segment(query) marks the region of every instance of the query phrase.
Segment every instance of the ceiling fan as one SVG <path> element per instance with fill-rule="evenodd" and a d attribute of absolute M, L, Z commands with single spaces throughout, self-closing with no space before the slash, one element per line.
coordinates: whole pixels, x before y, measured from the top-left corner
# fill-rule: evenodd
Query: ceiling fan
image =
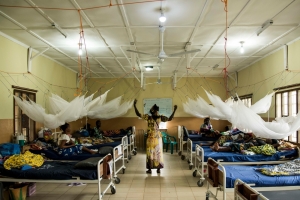
<path fill-rule="evenodd" d="M 165 29 L 165 27 L 163 26 L 159 26 L 160 35 L 161 39 L 161 48 L 159 54 L 157 55 L 144 52 L 137 51 L 133 50 L 127 50 L 127 51 L 135 53 L 149 55 L 157 57 L 160 59 L 159 62 L 159 63 L 163 62 L 165 58 L 172 57 L 173 57 L 186 54 L 193 53 L 201 51 L 202 50 L 198 49 L 187 51 L 171 54 L 166 54 L 163 49 L 163 36 Z"/>

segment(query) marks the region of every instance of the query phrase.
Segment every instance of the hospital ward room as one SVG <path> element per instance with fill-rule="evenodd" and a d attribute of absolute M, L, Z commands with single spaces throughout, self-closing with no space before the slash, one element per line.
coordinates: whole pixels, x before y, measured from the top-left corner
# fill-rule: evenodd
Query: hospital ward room
<path fill-rule="evenodd" d="M 300 0 L 94 0 L 22 0 L 14 1 L 0 0 L 0 200 L 284 200 L 299 200 L 300 191 Z"/>

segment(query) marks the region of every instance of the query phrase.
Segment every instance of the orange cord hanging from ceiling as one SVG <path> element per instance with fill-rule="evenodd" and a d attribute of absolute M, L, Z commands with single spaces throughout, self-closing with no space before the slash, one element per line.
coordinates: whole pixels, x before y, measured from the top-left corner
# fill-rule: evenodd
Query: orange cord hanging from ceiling
<path fill-rule="evenodd" d="M 86 67 L 84 71 L 84 74 L 89 73 L 87 70 L 90 71 L 89 60 L 88 61 L 88 56 L 85 39 L 84 34 L 84 32 L 82 22 L 82 17 L 79 9 L 78 12 L 80 20 L 80 36 L 78 46 L 79 44 L 79 50 L 83 51 L 82 50 L 83 46 L 84 47 L 86 59 Z M 78 76 L 79 86 L 75 95 L 76 96 L 77 96 L 81 95 L 83 86 L 83 81 L 86 81 L 86 77 L 83 77 L 83 71 L 81 55 L 78 54 L 78 60 L 79 74 Z M 82 80 L 83 79 L 85 80 Z"/>
<path fill-rule="evenodd" d="M 228 22 L 228 0 L 221 0 L 222 3 L 224 3 L 224 9 L 226 17 L 225 16 L 226 23 L 225 21 L 226 26 L 225 30 L 225 34 L 224 41 L 225 39 L 224 50 L 225 57 L 224 62 L 225 62 L 223 70 L 224 75 L 223 76 L 224 80 L 224 84 L 226 92 L 226 99 L 228 96 L 228 88 L 227 83 L 228 85 L 227 81 L 228 73 L 227 69 L 230 64 L 230 60 L 228 55 L 227 52 L 227 38 Z M 229 61 L 227 65 L 227 59 L 228 57 L 228 61 Z"/>
<path fill-rule="evenodd" d="M 113 4 L 112 5 L 111 0 L 109 5 L 98 6 L 82 8 L 80 9 L 81 11 L 90 10 L 96 9 L 109 7 L 116 6 L 127 5 L 142 4 L 147 3 L 160 2 L 167 1 L 165 0 L 148 0 L 146 1 L 142 1 L 130 2 L 119 4 L 120 3 Z M 0 4 L 0 7 L 17 8 L 35 9 L 38 8 L 48 10 L 61 10 L 65 11 L 67 10 L 72 11 L 77 10 L 79 9 L 73 8 L 68 8 L 50 7 L 45 7 L 41 6 L 37 7 L 29 6 L 20 6 L 8 5 Z"/>

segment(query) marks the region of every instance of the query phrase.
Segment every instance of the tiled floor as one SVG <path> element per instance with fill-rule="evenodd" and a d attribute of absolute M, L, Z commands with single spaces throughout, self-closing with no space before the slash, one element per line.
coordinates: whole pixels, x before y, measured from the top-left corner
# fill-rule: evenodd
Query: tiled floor
<path fill-rule="evenodd" d="M 181 160 L 177 153 L 172 154 L 164 152 L 165 167 L 161 172 L 161 174 L 157 174 L 155 169 L 153 170 L 151 175 L 146 173 L 145 164 L 145 153 L 139 151 L 136 156 L 132 156 L 132 158 L 126 166 L 125 174 L 120 173 L 118 176 L 121 180 L 120 184 L 115 184 L 116 188 L 116 194 L 111 194 L 110 188 L 104 196 L 103 199 L 116 200 L 165 200 L 205 200 L 206 190 L 206 184 L 202 187 L 198 187 L 197 184 L 199 177 L 193 177 L 192 174 L 193 170 L 189 170 L 187 162 Z M 88 184 L 84 186 L 67 186 L 67 184 L 37 183 L 37 191 L 32 197 L 28 197 L 27 200 L 98 200 L 97 188 L 97 184 Z M 233 200 L 233 193 L 227 193 L 227 200 Z M 107 186 L 107 179 L 102 185 L 102 189 Z M 221 192 L 219 192 L 218 198 L 223 200 Z"/>

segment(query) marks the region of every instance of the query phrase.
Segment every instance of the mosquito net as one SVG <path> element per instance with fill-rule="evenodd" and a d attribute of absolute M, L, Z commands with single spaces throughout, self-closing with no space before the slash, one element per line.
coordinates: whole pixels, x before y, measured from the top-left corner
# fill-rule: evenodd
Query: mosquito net
<path fill-rule="evenodd" d="M 296 131 L 300 129 L 300 114 L 294 117 L 290 116 L 289 117 L 277 118 L 271 122 L 266 122 L 257 114 L 265 113 L 269 110 L 274 92 L 265 96 L 249 108 L 239 99 L 234 102 L 232 98 L 227 99 L 226 102 L 222 101 L 220 97 L 209 92 L 205 91 L 210 101 L 212 102 L 213 106 L 208 104 L 205 100 L 200 97 L 197 98 L 197 100 L 188 99 L 187 103 L 183 103 L 184 111 L 194 116 L 202 118 L 206 117 L 210 117 L 216 119 L 220 119 L 227 120 L 235 126 L 241 130 L 250 130 L 258 137 L 270 138 L 275 139 L 281 139 L 286 137 L 290 135 Z"/>
<path fill-rule="evenodd" d="M 134 101 L 126 101 L 121 104 L 122 97 L 118 97 L 110 101 L 106 102 L 106 99 L 108 91 L 103 94 L 97 98 L 93 99 L 94 94 L 91 95 L 85 98 L 84 96 L 79 96 L 75 98 L 70 102 L 69 102 L 54 94 L 49 98 L 49 109 L 50 113 L 48 114 L 43 107 L 30 100 L 28 101 L 22 99 L 16 96 L 14 96 L 15 101 L 21 109 L 28 117 L 37 122 L 43 123 L 45 127 L 52 129 L 56 128 L 63 124 L 67 122 L 76 121 L 76 120 L 86 116 L 93 119 L 109 119 L 122 116 L 132 107 Z"/>

